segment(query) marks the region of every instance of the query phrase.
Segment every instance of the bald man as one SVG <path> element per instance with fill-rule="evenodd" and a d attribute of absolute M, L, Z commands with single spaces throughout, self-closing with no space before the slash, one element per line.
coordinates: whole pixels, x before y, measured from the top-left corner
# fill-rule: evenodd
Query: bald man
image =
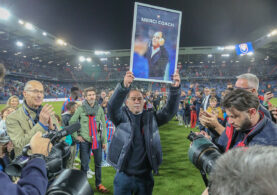
<path fill-rule="evenodd" d="M 55 129 L 55 125 L 57 124 L 57 120 L 55 119 L 54 114 L 53 107 L 47 104 L 42 107 L 42 103 L 44 98 L 44 90 L 43 86 L 41 82 L 35 80 L 31 80 L 26 83 L 23 93 L 24 99 L 23 105 L 17 110 L 8 116 L 6 122 L 7 128 L 7 132 L 11 139 L 13 143 L 16 156 L 20 155 L 24 146 L 29 143 L 32 137 L 36 132 L 40 132 L 45 133 L 51 130 Z"/>

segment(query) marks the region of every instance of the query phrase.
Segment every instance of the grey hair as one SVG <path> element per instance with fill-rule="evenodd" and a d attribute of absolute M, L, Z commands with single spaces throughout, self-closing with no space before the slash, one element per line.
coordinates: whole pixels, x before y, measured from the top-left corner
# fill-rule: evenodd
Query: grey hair
<path fill-rule="evenodd" d="M 236 148 L 229 151 L 216 160 L 216 164 L 214 168 L 209 177 L 211 184 L 209 189 L 209 193 L 213 195 L 223 195 L 221 194 L 236 195 L 240 194 L 247 195 L 269 195 L 276 194 L 277 188 L 277 174 L 276 170 L 277 164 L 277 148 L 272 146 L 254 146 L 247 148 Z"/>
<path fill-rule="evenodd" d="M 31 83 L 36 82 L 36 83 L 40 83 L 42 86 L 42 83 L 36 80 L 31 80 L 27 82 L 24 87 L 24 91 L 25 91 L 29 90 L 32 86 Z"/>
<path fill-rule="evenodd" d="M 258 92 L 259 84 L 259 80 L 257 76 L 253 74 L 249 73 L 245 73 L 247 74 L 242 74 L 236 77 L 238 79 L 246 79 L 248 82 L 248 86 L 257 90 Z"/>

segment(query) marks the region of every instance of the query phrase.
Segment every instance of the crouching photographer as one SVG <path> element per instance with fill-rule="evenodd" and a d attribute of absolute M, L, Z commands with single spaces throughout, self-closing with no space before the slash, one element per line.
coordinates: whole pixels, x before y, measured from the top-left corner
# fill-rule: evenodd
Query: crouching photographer
<path fill-rule="evenodd" d="M 11 181 L 8 175 L 3 172 L 0 172 L 0 194 L 23 195 L 27 194 L 38 195 L 44 195 L 47 189 L 48 181 L 45 163 L 44 157 L 49 155 L 47 149 L 49 144 L 50 149 L 52 146 L 49 139 L 43 138 L 41 132 L 37 132 L 32 138 L 30 142 L 31 151 L 33 155 L 32 156 L 31 160 L 29 160 L 27 164 L 23 169 L 21 175 L 21 179 L 15 184 Z"/>

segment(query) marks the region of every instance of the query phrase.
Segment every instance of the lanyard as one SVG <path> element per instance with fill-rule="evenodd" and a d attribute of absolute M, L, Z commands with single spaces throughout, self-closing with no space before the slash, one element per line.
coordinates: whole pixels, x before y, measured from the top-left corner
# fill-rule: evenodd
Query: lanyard
<path fill-rule="evenodd" d="M 23 108 L 24 112 L 32 122 L 32 123 L 34 127 L 36 123 L 34 121 L 24 106 L 23 104 Z"/>

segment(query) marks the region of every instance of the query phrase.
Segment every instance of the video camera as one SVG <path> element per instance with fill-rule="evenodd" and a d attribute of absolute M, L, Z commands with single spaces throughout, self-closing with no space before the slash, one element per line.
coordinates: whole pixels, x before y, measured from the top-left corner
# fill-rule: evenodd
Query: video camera
<path fill-rule="evenodd" d="M 207 179 L 205 174 L 209 174 L 215 164 L 216 159 L 221 155 L 219 148 L 203 135 L 201 134 L 195 134 L 195 133 L 191 131 L 187 138 L 192 142 L 191 146 L 189 150 L 189 159 L 200 171 L 203 179 L 207 187 L 208 183 Z"/>
<path fill-rule="evenodd" d="M 50 184 L 52 183 L 48 189 L 47 194 L 50 195 L 58 194 L 61 195 L 65 194 L 68 195 L 73 195 L 94 194 L 88 182 L 85 174 L 78 170 L 66 169 L 67 160 L 69 159 L 71 151 L 70 150 L 70 146 L 65 142 L 60 140 L 65 136 L 70 135 L 81 128 L 80 123 L 76 123 L 69 126 L 60 131 L 56 129 L 51 131 L 47 134 L 45 134 L 41 137 L 49 138 L 53 146 L 47 157 L 45 157 L 47 176 Z M 12 161 L 12 163 L 6 167 L 5 172 L 10 176 L 20 177 L 22 169 L 23 169 L 31 158 L 31 155 L 28 155 L 28 151 L 30 148 L 29 144 L 23 148 L 22 154 Z M 49 145 L 48 148 L 49 151 Z"/>

